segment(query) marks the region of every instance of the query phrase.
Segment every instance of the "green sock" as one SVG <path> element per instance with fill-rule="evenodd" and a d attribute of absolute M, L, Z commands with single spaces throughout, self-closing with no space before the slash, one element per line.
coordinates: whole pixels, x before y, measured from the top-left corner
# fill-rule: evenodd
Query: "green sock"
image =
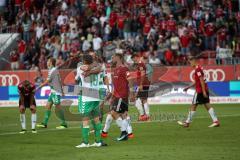
<path fill-rule="evenodd" d="M 84 143 L 87 144 L 89 143 L 89 139 L 88 141 L 89 135 L 89 126 L 84 126 L 86 127 L 81 126 L 82 128 L 82 138 Z"/>
<path fill-rule="evenodd" d="M 43 124 L 47 125 L 48 124 L 48 120 L 49 120 L 51 114 L 51 110 L 46 110 L 44 115 L 44 119 Z"/>
<path fill-rule="evenodd" d="M 67 126 L 66 122 L 65 121 L 64 112 L 61 108 L 58 112 L 59 112 L 59 117 L 61 121 L 61 125 L 66 126 Z"/>
<path fill-rule="evenodd" d="M 102 124 L 99 122 L 98 124 L 92 123 L 94 124 L 93 127 L 94 125 L 95 135 L 95 140 L 97 143 L 101 142 L 102 139 L 101 138 Z"/>

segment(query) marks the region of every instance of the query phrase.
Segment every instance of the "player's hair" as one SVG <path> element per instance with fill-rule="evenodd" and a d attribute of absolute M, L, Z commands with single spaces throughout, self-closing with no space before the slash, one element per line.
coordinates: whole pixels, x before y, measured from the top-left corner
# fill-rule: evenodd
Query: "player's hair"
<path fill-rule="evenodd" d="M 93 57 L 91 55 L 87 54 L 85 55 L 83 55 L 83 62 L 87 64 L 88 64 L 88 65 L 93 63 Z"/>
<path fill-rule="evenodd" d="M 50 57 L 49 60 L 50 60 L 52 65 L 55 67 L 56 65 L 56 59 L 55 59 L 52 57 Z"/>
<path fill-rule="evenodd" d="M 123 63 L 124 63 L 124 59 L 123 54 L 116 53 L 115 56 L 119 57 L 119 58 L 122 62 Z"/>

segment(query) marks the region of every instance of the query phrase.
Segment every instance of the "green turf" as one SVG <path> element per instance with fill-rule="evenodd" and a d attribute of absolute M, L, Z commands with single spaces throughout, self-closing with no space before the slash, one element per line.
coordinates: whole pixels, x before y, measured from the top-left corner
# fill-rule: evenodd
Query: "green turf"
<path fill-rule="evenodd" d="M 69 123 L 69 128 L 65 130 L 56 130 L 54 129 L 59 122 L 54 114 L 51 118 L 48 129 L 42 129 L 36 134 L 28 133 L 24 135 L 17 134 L 20 129 L 18 110 L 15 108 L 0 108 L 0 160 L 17 160 L 21 159 L 26 160 L 91 160 L 116 160 L 120 159 L 143 160 L 193 160 L 238 160 L 240 156 L 240 105 L 232 105 L 226 104 L 222 105 L 214 105 L 216 112 L 219 117 L 222 126 L 218 128 L 209 128 L 207 127 L 211 122 L 207 112 L 200 106 L 196 117 L 190 128 L 182 128 L 177 125 L 173 115 L 184 116 L 188 109 L 188 105 L 172 105 L 150 106 L 154 117 L 154 122 L 140 123 L 133 123 L 135 138 L 125 142 L 116 142 L 115 139 L 119 134 L 119 130 L 114 124 L 110 130 L 109 137 L 104 141 L 110 146 L 102 148 L 92 148 L 78 149 L 73 147 L 81 142 L 80 122 L 73 122 Z M 43 107 L 38 107 L 38 120 L 43 119 Z M 131 113 L 135 119 L 135 108 L 131 107 Z M 30 121 L 30 116 L 28 113 L 28 125 Z"/>

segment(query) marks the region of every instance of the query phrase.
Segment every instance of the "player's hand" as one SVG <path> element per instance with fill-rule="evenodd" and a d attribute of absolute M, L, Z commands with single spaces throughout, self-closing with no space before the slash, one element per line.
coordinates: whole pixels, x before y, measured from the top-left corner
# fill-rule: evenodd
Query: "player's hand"
<path fill-rule="evenodd" d="M 31 105 L 30 108 L 32 110 L 33 110 L 37 107 L 35 105 Z"/>
<path fill-rule="evenodd" d="M 186 87 L 182 90 L 185 92 L 188 92 L 186 91 L 190 88 Z"/>
<path fill-rule="evenodd" d="M 142 91 L 143 90 L 143 86 L 141 84 L 138 88 L 139 91 Z"/>
<path fill-rule="evenodd" d="M 89 70 L 89 67 L 87 65 L 83 65 L 79 68 L 83 71 L 84 71 L 84 72 Z"/>
<path fill-rule="evenodd" d="M 19 108 L 21 110 L 25 110 L 25 109 L 24 105 L 20 105 Z"/>
<path fill-rule="evenodd" d="M 86 71 L 82 73 L 84 77 L 88 77 L 90 75 L 89 72 Z"/>
<path fill-rule="evenodd" d="M 206 99 L 208 96 L 206 92 L 203 92 L 203 95 Z"/>

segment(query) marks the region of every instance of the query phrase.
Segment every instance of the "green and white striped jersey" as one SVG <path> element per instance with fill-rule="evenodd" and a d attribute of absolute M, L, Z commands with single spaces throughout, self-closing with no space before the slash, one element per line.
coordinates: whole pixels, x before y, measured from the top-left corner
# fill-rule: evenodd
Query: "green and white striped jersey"
<path fill-rule="evenodd" d="M 77 80 L 81 91 L 82 101 L 84 102 L 95 101 L 99 101 L 103 100 L 103 99 L 105 95 L 104 92 L 105 94 L 104 78 L 104 73 L 103 71 L 98 74 L 93 74 L 89 76 L 85 77 L 84 78 L 83 73 L 85 71 L 81 70 L 81 68 L 82 65 L 79 65 L 77 69 L 77 75 L 75 76 L 75 80 Z"/>
<path fill-rule="evenodd" d="M 56 93 L 56 95 L 62 95 L 62 91 L 61 80 L 59 72 L 57 68 L 58 67 L 55 67 L 51 68 L 48 72 L 48 76 L 47 80 L 49 81 L 49 84 L 51 88 L 51 93 Z"/>

